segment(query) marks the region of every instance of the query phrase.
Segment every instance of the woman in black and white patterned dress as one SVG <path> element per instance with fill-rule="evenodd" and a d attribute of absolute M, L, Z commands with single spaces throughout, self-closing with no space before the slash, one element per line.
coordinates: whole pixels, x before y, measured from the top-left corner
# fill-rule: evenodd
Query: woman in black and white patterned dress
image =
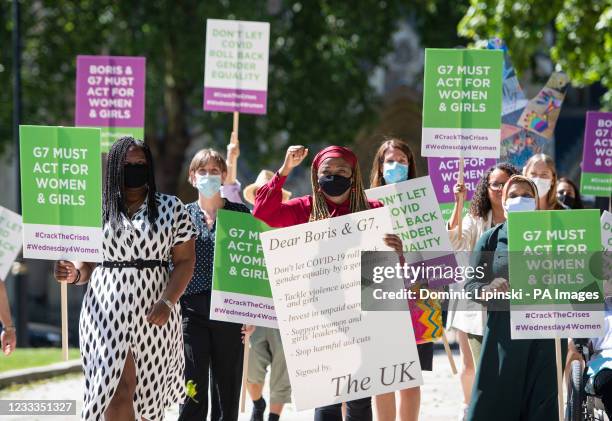
<path fill-rule="evenodd" d="M 184 357 L 180 308 L 176 304 L 192 276 L 195 261 L 194 242 L 197 232 L 184 205 L 177 197 L 156 193 L 152 158 L 148 147 L 142 142 L 129 138 L 122 138 L 112 146 L 108 158 L 103 202 L 104 236 L 103 248 L 104 263 L 96 267 L 93 263 L 60 261 L 56 263 L 55 274 L 57 281 L 81 285 L 88 284 L 80 317 L 80 345 L 85 375 L 85 392 L 82 420 L 132 421 L 137 418 L 147 420 L 163 420 L 164 408 L 184 400 Z"/>

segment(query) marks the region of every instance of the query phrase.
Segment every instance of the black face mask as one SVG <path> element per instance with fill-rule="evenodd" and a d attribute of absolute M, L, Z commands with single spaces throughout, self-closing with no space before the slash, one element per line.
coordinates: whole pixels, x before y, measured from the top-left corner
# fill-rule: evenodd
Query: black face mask
<path fill-rule="evenodd" d="M 576 201 L 575 198 L 568 195 L 557 195 L 557 200 L 562 203 L 563 206 L 569 209 L 573 209 Z"/>
<path fill-rule="evenodd" d="M 328 176 L 323 176 L 318 179 L 318 183 L 323 192 L 332 197 L 340 196 L 348 190 L 351 186 L 351 179 L 349 178 L 338 175 L 326 175 Z"/>
<path fill-rule="evenodd" d="M 124 184 L 126 188 L 137 188 L 141 187 L 147 183 L 148 179 L 148 166 L 145 164 L 124 164 Z"/>

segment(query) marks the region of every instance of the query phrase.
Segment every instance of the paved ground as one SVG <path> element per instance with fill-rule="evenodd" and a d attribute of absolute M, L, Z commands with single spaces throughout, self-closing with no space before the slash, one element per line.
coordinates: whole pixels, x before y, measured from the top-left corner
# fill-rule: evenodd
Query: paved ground
<path fill-rule="evenodd" d="M 424 378 L 425 384 L 422 388 L 421 420 L 429 421 L 456 421 L 461 403 L 461 392 L 458 377 L 451 374 L 450 366 L 445 353 L 441 350 L 437 350 L 433 360 L 434 371 L 430 373 L 424 372 Z M 78 375 L 57 378 L 51 381 L 39 382 L 13 389 L 0 391 L 0 399 L 68 399 L 77 400 L 77 415 L 80 411 L 83 385 L 83 377 Z M 70 417 L 62 416 L 46 416 L 37 418 L 30 416 L 13 416 L 9 417 L 0 417 L 0 419 L 10 421 L 60 421 L 78 420 L 77 416 Z M 288 405 L 285 410 L 282 419 L 286 421 L 311 421 L 313 417 L 313 410 L 297 412 L 292 406 Z M 178 408 L 172 408 L 166 412 L 166 421 L 177 420 Z M 239 421 L 249 421 L 251 406 L 247 398 L 247 409 L 245 414 L 241 414 Z M 455 353 L 455 362 L 459 365 L 459 358 Z"/>

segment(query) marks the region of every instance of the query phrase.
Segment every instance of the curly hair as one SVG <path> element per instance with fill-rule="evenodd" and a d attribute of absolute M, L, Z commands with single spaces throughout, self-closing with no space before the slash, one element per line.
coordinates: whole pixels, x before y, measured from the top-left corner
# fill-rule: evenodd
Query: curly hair
<path fill-rule="evenodd" d="M 475 217 L 486 218 L 487 214 L 492 208 L 488 193 L 489 182 L 489 178 L 492 172 L 496 170 L 503 170 L 509 177 L 520 174 L 520 170 L 511 164 L 503 162 L 504 163 L 499 163 L 489 168 L 478 183 L 475 189 L 470 206 L 469 211 L 470 214 Z"/>

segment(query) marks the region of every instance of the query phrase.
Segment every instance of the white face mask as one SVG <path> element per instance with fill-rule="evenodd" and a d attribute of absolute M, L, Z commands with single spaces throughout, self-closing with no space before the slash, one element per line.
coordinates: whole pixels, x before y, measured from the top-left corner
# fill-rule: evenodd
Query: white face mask
<path fill-rule="evenodd" d="M 532 177 L 531 180 L 536 185 L 538 193 L 539 198 L 541 198 L 546 197 L 551 187 L 551 180 L 537 177 Z"/>
<path fill-rule="evenodd" d="M 518 196 L 520 197 L 508 198 L 503 206 L 504 209 L 507 213 L 517 211 L 532 211 L 536 209 L 536 203 L 534 198 L 528 197 Z"/>

